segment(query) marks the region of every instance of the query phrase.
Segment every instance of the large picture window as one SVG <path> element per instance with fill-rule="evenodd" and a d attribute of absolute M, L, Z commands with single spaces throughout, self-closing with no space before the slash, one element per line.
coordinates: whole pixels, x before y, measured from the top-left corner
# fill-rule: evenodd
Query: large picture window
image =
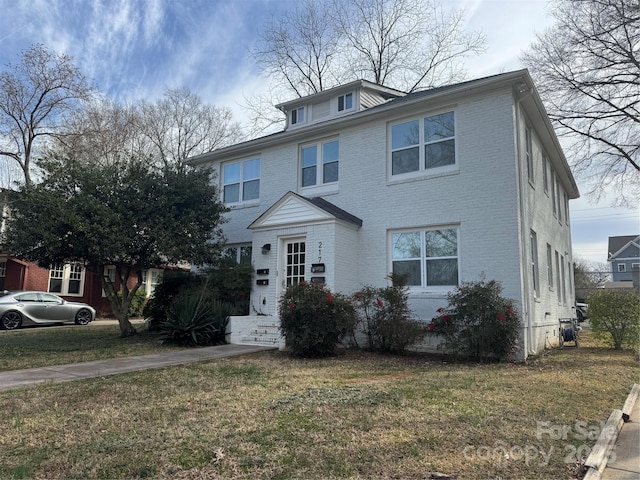
<path fill-rule="evenodd" d="M 454 112 L 452 111 L 396 124 L 391 126 L 391 167 L 392 175 L 400 175 L 414 172 L 425 171 L 455 165 L 456 161 L 455 152 L 455 131 Z"/>
<path fill-rule="evenodd" d="M 56 293 L 61 295 L 80 296 L 83 294 L 85 271 L 84 266 L 77 264 L 68 264 L 64 265 L 55 265 L 51 267 L 49 277 L 49 287 L 48 291 L 51 293 Z"/>
<path fill-rule="evenodd" d="M 339 164 L 339 140 L 333 140 L 311 145 L 301 147 L 301 187 L 307 187 L 338 182 Z"/>
<path fill-rule="evenodd" d="M 407 286 L 458 286 L 458 230 L 455 226 L 450 228 L 432 229 L 396 232 L 391 233 L 392 269 L 394 273 L 407 275 Z"/>
<path fill-rule="evenodd" d="M 260 191 L 260 158 L 256 158 L 243 161 L 225 164 L 223 167 L 223 200 L 225 204 L 231 204 L 255 200 L 259 199 Z"/>

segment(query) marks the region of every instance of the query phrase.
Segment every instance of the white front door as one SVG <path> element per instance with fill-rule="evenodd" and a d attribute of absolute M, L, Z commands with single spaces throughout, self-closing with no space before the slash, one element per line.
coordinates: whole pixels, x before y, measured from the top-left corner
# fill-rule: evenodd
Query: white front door
<path fill-rule="evenodd" d="M 283 239 L 282 257 L 281 262 L 280 283 L 281 291 L 284 291 L 288 286 L 297 284 L 305 280 L 306 246 L 306 238 L 302 237 Z"/>

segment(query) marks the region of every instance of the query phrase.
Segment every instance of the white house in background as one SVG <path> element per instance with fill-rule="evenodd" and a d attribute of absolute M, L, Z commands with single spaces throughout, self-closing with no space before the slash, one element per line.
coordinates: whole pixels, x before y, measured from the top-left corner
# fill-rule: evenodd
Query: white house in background
<path fill-rule="evenodd" d="M 579 197 L 577 186 L 528 71 L 522 70 L 409 94 L 364 81 L 357 81 L 276 106 L 288 117 L 284 131 L 189 159 L 192 165 L 211 165 L 216 170 L 223 202 L 231 208 L 224 229 L 230 247 L 239 259 L 251 257 L 255 273 L 251 298 L 252 316 L 233 319 L 232 341 L 261 341 L 258 334 L 264 324 L 278 325 L 277 299 L 287 285 L 304 280 L 324 282 L 333 290 L 351 294 L 365 285 L 386 286 L 389 271 L 409 273 L 410 305 L 416 315 L 429 322 L 439 307 L 447 306 L 446 294 L 461 282 L 492 278 L 502 282 L 504 295 L 516 300 L 523 322 L 519 358 L 530 356 L 556 340 L 559 318 L 575 317 L 573 271 L 568 201 Z"/>

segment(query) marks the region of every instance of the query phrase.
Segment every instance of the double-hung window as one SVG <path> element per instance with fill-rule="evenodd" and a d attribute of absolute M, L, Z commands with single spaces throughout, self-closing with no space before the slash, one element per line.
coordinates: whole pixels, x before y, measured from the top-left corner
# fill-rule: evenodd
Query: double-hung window
<path fill-rule="evenodd" d="M 223 165 L 223 200 L 225 204 L 232 204 L 250 201 L 259 199 L 260 189 L 260 158 L 252 159 L 230 163 Z"/>
<path fill-rule="evenodd" d="M 300 107 L 291 111 L 291 125 L 301 124 L 305 122 L 305 111 L 304 107 Z"/>
<path fill-rule="evenodd" d="M 534 183 L 534 167 L 533 148 L 532 133 L 531 128 L 527 126 L 525 129 L 525 151 L 527 170 L 529 182 L 532 184 Z"/>
<path fill-rule="evenodd" d="M 338 96 L 338 112 L 342 112 L 353 108 L 353 93 L 346 93 L 348 94 Z"/>
<path fill-rule="evenodd" d="M 458 229 L 454 227 L 447 228 L 392 232 L 391 239 L 392 272 L 399 274 L 407 275 L 407 285 L 424 287 L 439 286 L 458 286 Z"/>
<path fill-rule="evenodd" d="M 224 249 L 223 254 L 224 257 L 233 260 L 237 263 L 243 265 L 251 265 L 252 251 L 252 247 L 249 243 L 249 245 L 241 245 L 229 246 Z"/>
<path fill-rule="evenodd" d="M 55 265 L 51 267 L 49 277 L 49 292 L 64 295 L 81 296 L 83 292 L 85 273 L 85 269 L 83 265 L 77 264 L 68 264 L 64 265 Z"/>
<path fill-rule="evenodd" d="M 531 229 L 530 236 L 531 258 L 532 278 L 534 293 L 536 298 L 539 298 L 540 294 L 539 283 L 540 283 L 539 278 L 538 248 L 537 241 L 537 234 Z"/>
<path fill-rule="evenodd" d="M 433 169 L 455 165 L 456 161 L 455 152 L 455 132 L 454 111 L 443 113 L 391 125 L 391 169 L 392 175 L 400 175 L 415 172 L 429 171 Z"/>
<path fill-rule="evenodd" d="M 307 187 L 335 183 L 338 181 L 339 151 L 339 140 L 331 140 L 301 147 L 301 187 Z"/>

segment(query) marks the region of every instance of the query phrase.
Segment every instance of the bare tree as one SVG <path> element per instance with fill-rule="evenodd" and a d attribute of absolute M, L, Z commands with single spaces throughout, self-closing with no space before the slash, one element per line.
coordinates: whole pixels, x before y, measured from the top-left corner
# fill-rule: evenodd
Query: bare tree
<path fill-rule="evenodd" d="M 611 267 L 609 263 L 595 262 L 591 262 L 577 257 L 574 262 L 574 276 L 576 299 L 579 301 L 584 301 L 588 295 L 594 291 L 603 287 L 605 283 L 611 280 Z"/>
<path fill-rule="evenodd" d="M 19 164 L 24 174 L 24 181 L 27 186 L 32 183 L 31 161 L 34 156 L 39 138 L 52 137 L 59 132 L 64 116 L 78 107 L 79 103 L 89 98 L 93 90 L 68 55 L 59 55 L 46 49 L 43 45 L 35 44 L 23 53 L 19 64 L 9 65 L 7 71 L 0 73 L 0 156 L 12 159 Z"/>
<path fill-rule="evenodd" d="M 409 92 L 450 83 L 464 79 L 466 75 L 462 62 L 465 57 L 481 53 L 484 49 L 484 36 L 478 32 L 464 32 L 463 27 L 464 11 L 445 13 L 440 5 L 426 0 L 336 0 L 335 19 L 346 42 L 349 59 L 348 66 L 353 77 L 362 78 Z"/>
<path fill-rule="evenodd" d="M 336 85 L 339 81 L 341 72 L 339 67 L 340 45 L 339 33 L 331 19 L 332 10 L 331 3 L 313 0 L 305 0 L 279 18 L 272 17 L 258 37 L 258 42 L 252 53 L 264 74 L 284 83 L 289 91 L 300 97 L 319 92 Z"/>
<path fill-rule="evenodd" d="M 143 102 L 131 105 L 124 105 L 105 99 L 92 102 L 84 109 L 75 113 L 68 121 L 66 131 L 58 135 L 56 146 L 75 159 L 104 166 L 133 158 L 146 158 L 160 166 L 179 163 L 189 157 L 207 152 L 236 142 L 243 137 L 239 124 L 233 121 L 230 110 L 204 104 L 198 96 L 186 89 L 167 90 L 164 97 L 153 103 Z"/>
<path fill-rule="evenodd" d="M 466 75 L 463 65 L 464 58 L 483 52 L 485 39 L 481 33 L 463 31 L 463 11 L 446 12 L 437 4 L 428 0 L 335 0 L 328 2 L 321 0 L 305 0 L 305 2 L 266 24 L 252 53 L 263 72 L 278 87 L 272 88 L 268 96 L 270 100 L 290 99 L 292 94 L 299 97 L 325 90 L 345 82 L 362 78 L 373 82 L 409 92 L 441 85 L 464 79 Z M 267 111 L 274 113 L 265 116 L 265 99 L 254 99 L 246 102 L 255 125 L 254 132 L 264 131 L 264 127 L 281 122 L 283 117 L 266 105 Z"/>
<path fill-rule="evenodd" d="M 559 0 L 553 14 L 556 20 L 555 26 L 537 37 L 536 41 L 522 59 L 535 79 L 550 116 L 567 145 L 575 172 L 589 183 L 590 193 L 599 199 L 610 187 L 616 192 L 618 205 L 636 205 L 640 194 L 640 78 L 640 60 L 638 48 L 640 44 L 640 3 L 636 0 Z"/>
<path fill-rule="evenodd" d="M 163 98 L 154 103 L 142 102 L 139 109 L 141 140 L 147 141 L 151 157 L 160 159 L 164 164 L 181 162 L 189 157 L 211 151 L 215 149 L 235 143 L 244 138 L 239 123 L 233 121 L 232 114 L 229 109 L 204 104 L 199 96 L 185 88 L 166 90 Z"/>
<path fill-rule="evenodd" d="M 141 140 L 140 115 L 134 106 L 121 105 L 105 98 L 101 98 L 87 104 L 85 108 L 75 112 L 68 120 L 65 132 L 57 136 L 58 143 L 53 144 L 59 147 L 70 157 L 83 162 L 106 166 L 135 157 L 145 157 L 149 155 L 148 148 L 144 147 L 146 142 Z"/>

